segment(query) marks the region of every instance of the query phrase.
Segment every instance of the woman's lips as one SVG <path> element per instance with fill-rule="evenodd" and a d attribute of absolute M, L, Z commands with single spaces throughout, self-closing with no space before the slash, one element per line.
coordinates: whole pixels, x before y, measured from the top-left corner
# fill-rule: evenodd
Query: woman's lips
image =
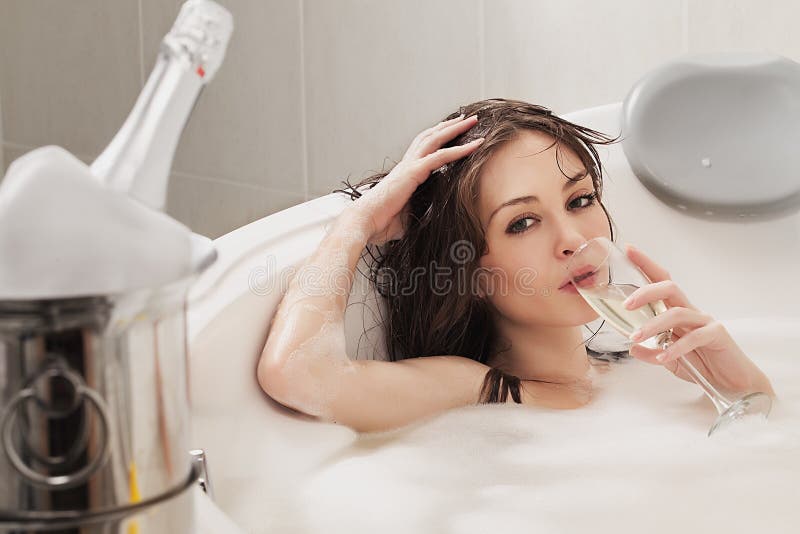
<path fill-rule="evenodd" d="M 582 287 L 591 287 L 595 285 L 596 281 L 596 274 L 594 266 L 588 265 L 574 271 L 573 276 L 578 279 L 578 284 Z M 565 291 L 577 292 L 577 288 L 575 286 L 573 281 L 569 281 L 559 289 Z"/>

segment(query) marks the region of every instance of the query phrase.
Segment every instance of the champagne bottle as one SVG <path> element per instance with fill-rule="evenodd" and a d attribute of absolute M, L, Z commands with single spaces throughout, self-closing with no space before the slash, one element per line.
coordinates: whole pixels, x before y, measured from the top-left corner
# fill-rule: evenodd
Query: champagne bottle
<path fill-rule="evenodd" d="M 222 62 L 233 27 L 232 15 L 225 9 L 211 0 L 189 0 L 183 5 L 171 30 L 162 40 L 156 63 L 130 114 L 111 142 L 91 165 L 91 173 L 108 187 L 126 193 L 152 208 L 164 211 L 169 175 L 178 141 L 203 87 L 213 78 Z"/>

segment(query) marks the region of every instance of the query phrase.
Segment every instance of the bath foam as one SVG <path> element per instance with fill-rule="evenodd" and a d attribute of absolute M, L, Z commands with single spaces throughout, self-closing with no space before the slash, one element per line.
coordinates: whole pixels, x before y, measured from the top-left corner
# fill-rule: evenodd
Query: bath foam
<path fill-rule="evenodd" d="M 788 534 L 796 532 L 800 517 L 796 493 L 800 472 L 800 362 L 795 353 L 797 333 L 783 343 L 775 339 L 747 352 L 771 380 L 778 396 L 767 423 L 752 418 L 707 437 L 706 432 L 718 413 L 697 385 L 678 379 L 662 367 L 631 359 L 616 361 L 608 373 L 595 377 L 595 394 L 591 404 L 571 411 L 524 405 L 480 405 L 451 410 L 398 430 L 358 435 L 296 484 L 296 491 L 284 497 L 291 501 L 275 508 L 314 511 L 280 520 L 295 527 L 285 532 L 348 532 L 361 531 L 476 534 L 521 529 L 525 532 L 554 533 L 590 532 L 637 533 L 711 532 Z M 319 425 L 319 440 L 325 440 L 325 425 Z M 755 348 L 759 339 L 752 337 L 749 343 Z"/>
<path fill-rule="evenodd" d="M 23 299 L 69 297 L 116 293 L 166 284 L 192 273 L 192 233 L 186 226 L 163 213 L 153 209 L 123 193 L 107 188 L 92 174 L 86 165 L 61 147 L 47 146 L 32 150 L 12 163 L 0 187 L 0 250 L 4 254 L 0 266 L 0 299 Z"/>

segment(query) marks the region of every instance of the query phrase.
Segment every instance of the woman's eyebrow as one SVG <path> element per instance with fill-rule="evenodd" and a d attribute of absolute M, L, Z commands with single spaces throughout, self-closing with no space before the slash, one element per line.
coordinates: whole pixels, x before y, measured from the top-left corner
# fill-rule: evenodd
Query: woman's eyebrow
<path fill-rule="evenodd" d="M 525 196 L 517 197 L 502 203 L 492 212 L 487 222 L 487 227 L 496 213 L 502 209 L 509 206 L 521 204 L 533 201 L 538 202 L 540 199 L 535 195 L 527 195 Z M 589 172 L 583 172 L 578 174 L 567 179 L 561 191 L 565 191 L 574 186 L 588 176 Z"/>

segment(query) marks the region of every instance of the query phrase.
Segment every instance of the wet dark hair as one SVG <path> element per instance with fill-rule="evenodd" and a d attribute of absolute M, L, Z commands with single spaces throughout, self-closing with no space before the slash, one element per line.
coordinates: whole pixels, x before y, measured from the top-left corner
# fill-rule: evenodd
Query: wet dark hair
<path fill-rule="evenodd" d="M 575 152 L 591 175 L 598 202 L 608 219 L 614 241 L 613 223 L 602 201 L 602 167 L 595 145 L 615 144 L 621 137 L 611 138 L 600 132 L 573 123 L 554 115 L 549 108 L 517 100 L 493 98 L 462 106 L 444 119 L 477 115 L 477 124 L 442 147 L 462 145 L 483 136 L 485 142 L 467 156 L 439 168 L 415 190 L 409 201 L 410 212 L 403 237 L 377 246 L 369 246 L 364 250 L 372 257 L 368 277 L 385 302 L 388 316 L 383 320 L 388 354 L 391 361 L 435 355 L 460 355 L 486 364 L 492 356 L 509 349 L 500 347 L 500 337 L 495 327 L 488 302 L 469 291 L 435 291 L 431 284 L 414 284 L 414 292 L 397 292 L 398 285 L 408 287 L 413 271 L 433 265 L 465 274 L 465 280 L 472 280 L 480 258 L 469 250 L 486 252 L 487 244 L 477 209 L 479 175 L 482 167 L 497 150 L 525 130 L 544 131 L 555 139 L 557 161 L 562 142 Z M 509 392 L 516 403 L 521 403 L 520 379 L 495 367 L 486 374 L 477 403 L 506 402 Z M 343 193 L 355 201 L 366 188 L 374 187 L 389 173 L 391 169 L 371 175 L 354 185 L 344 180 L 345 188 L 332 191 Z M 456 245 L 461 246 L 461 253 L 454 250 Z"/>

